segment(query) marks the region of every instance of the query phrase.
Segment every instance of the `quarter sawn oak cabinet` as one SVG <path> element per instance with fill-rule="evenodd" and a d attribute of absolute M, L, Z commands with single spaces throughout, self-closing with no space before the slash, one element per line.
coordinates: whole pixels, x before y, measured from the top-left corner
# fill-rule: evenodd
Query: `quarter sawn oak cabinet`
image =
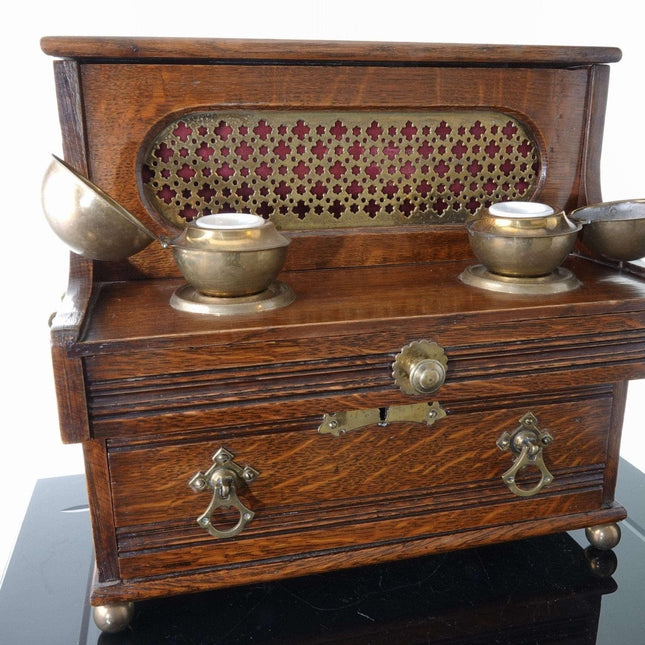
<path fill-rule="evenodd" d="M 586 527 L 592 544 L 611 549 L 626 511 L 613 500 L 627 381 L 645 377 L 645 284 L 636 266 L 595 259 L 579 242 L 562 267 L 576 282 L 571 289 L 510 293 L 468 284 L 461 278 L 475 263 L 464 224 L 491 203 L 508 200 L 538 201 L 566 211 L 600 200 L 599 162 L 610 65 L 621 58 L 613 48 L 486 46 L 377 43 L 47 37 L 41 47 L 54 61 L 65 160 L 159 235 L 175 234 L 195 218 L 222 211 L 247 211 L 270 219 L 291 242 L 279 281 L 294 297 L 286 306 L 204 311 L 170 306 L 185 284 L 169 250 L 155 243 L 124 261 L 92 261 L 72 253 L 68 292 L 52 322 L 52 348 L 63 441 L 83 443 L 97 567 L 91 602 L 105 630 L 123 627 L 136 600 L 326 571 Z"/>

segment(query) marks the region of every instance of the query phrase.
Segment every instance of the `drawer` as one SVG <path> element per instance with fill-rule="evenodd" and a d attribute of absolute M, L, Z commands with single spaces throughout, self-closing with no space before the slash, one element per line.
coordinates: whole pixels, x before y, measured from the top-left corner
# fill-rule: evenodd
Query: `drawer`
<path fill-rule="evenodd" d="M 162 437 L 156 442 L 108 441 L 108 463 L 120 574 L 123 579 L 193 571 L 225 569 L 261 562 L 277 562 L 388 545 L 395 546 L 493 527 L 601 509 L 605 495 L 605 469 L 613 407 L 613 388 L 608 386 L 549 394 L 539 393 L 510 405 L 508 400 L 456 403 L 446 409 L 447 415 L 432 425 L 404 422 L 368 425 L 338 437 L 317 432 L 320 419 L 305 414 L 271 424 L 213 428 L 183 436 Z M 255 480 L 238 490 L 241 500 L 256 516 L 236 537 L 216 539 L 196 523 L 212 499 L 211 491 L 195 492 L 187 483 L 198 472 L 206 472 L 217 449 L 226 448 L 240 466 L 250 465 L 260 473 Z M 513 433 L 526 413 L 531 412 L 554 440 L 541 452 L 554 481 L 531 497 L 518 497 L 501 479 L 519 457 L 496 444 L 503 433 Z M 521 490 L 532 489 L 542 476 L 533 465 L 517 475 Z M 213 515 L 213 525 L 227 530 L 241 517 L 235 509 Z"/>

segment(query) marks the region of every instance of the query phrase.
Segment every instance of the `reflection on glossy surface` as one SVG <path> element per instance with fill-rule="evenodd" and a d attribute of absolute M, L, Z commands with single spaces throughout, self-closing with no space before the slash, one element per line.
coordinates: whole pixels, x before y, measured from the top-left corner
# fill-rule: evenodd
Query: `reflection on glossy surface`
<path fill-rule="evenodd" d="M 490 643 L 514 645 L 557 642 L 594 643 L 602 597 L 617 590 L 613 580 L 590 570 L 582 547 L 567 533 L 488 547 L 353 570 L 181 597 L 138 603 L 131 629 L 119 635 L 101 635 L 97 642 L 145 645 L 169 642 L 180 644 L 317 643 L 371 644 L 414 643 Z"/>
<path fill-rule="evenodd" d="M 618 564 L 617 556 L 614 551 L 602 550 L 591 546 L 586 548 L 584 554 L 591 572 L 598 577 L 605 578 L 612 576 L 616 571 Z"/>
<path fill-rule="evenodd" d="M 24 645 L 141 645 L 169 643 L 178 645 L 301 644 L 390 645 L 432 643 L 471 645 L 630 645 L 643 642 L 645 615 L 642 608 L 645 585 L 645 475 L 622 459 L 616 495 L 628 509 L 631 517 L 621 523 L 623 536 L 614 553 L 588 547 L 585 530 L 361 569 L 135 604 L 135 615 L 131 627 L 121 634 L 101 634 L 93 623 L 86 593 L 94 569 L 84 476 L 80 475 L 38 481 L 15 551 L 0 589 L 0 642 Z M 69 508 L 85 510 L 69 513 Z"/>

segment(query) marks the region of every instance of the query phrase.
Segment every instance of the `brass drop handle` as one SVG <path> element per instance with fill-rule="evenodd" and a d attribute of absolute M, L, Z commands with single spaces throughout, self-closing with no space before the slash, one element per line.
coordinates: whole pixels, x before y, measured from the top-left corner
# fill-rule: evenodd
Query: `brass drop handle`
<path fill-rule="evenodd" d="M 392 375 L 395 382 L 405 394 L 420 395 L 429 394 L 438 390 L 445 381 L 448 361 L 443 348 L 435 342 L 425 340 L 415 341 L 404 347 L 396 357 L 392 367 Z"/>
<path fill-rule="evenodd" d="M 213 493 L 210 503 L 202 515 L 197 518 L 197 523 L 215 538 L 231 538 L 241 533 L 254 516 L 254 512 L 244 505 L 236 492 L 246 484 L 255 480 L 260 473 L 250 466 L 241 467 L 233 461 L 234 455 L 224 448 L 220 448 L 213 456 L 213 465 L 205 472 L 197 472 L 187 484 L 196 492 L 208 491 Z M 216 510 L 221 508 L 235 508 L 239 513 L 239 520 L 235 525 L 229 528 L 216 528 L 213 524 L 212 516 Z"/>
<path fill-rule="evenodd" d="M 498 448 L 503 451 L 509 451 L 516 456 L 512 465 L 502 476 L 502 480 L 515 495 L 522 497 L 528 497 L 536 495 L 542 488 L 552 483 L 554 478 L 544 463 L 543 450 L 553 442 L 553 437 L 547 432 L 541 430 L 538 425 L 538 419 L 529 411 L 520 420 L 520 425 L 512 433 L 504 432 L 497 441 Z M 517 486 L 517 474 L 530 465 L 540 470 L 541 477 L 538 483 L 532 488 L 528 489 Z"/>

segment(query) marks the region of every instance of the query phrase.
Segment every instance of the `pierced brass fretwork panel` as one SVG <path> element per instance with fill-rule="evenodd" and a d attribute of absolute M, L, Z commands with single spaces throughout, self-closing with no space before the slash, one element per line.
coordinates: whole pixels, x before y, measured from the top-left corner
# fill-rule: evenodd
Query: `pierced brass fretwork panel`
<path fill-rule="evenodd" d="M 306 229 L 460 222 L 492 202 L 514 199 L 530 199 L 539 187 L 542 170 L 538 147 L 530 132 L 518 121 L 503 113 L 481 110 L 416 113 L 387 112 L 273 111 L 197 112 L 183 115 L 164 126 L 142 153 L 140 165 L 140 186 L 148 209 L 164 221 L 178 227 L 202 215 L 228 210 L 251 212 L 270 218 L 281 229 Z"/>

